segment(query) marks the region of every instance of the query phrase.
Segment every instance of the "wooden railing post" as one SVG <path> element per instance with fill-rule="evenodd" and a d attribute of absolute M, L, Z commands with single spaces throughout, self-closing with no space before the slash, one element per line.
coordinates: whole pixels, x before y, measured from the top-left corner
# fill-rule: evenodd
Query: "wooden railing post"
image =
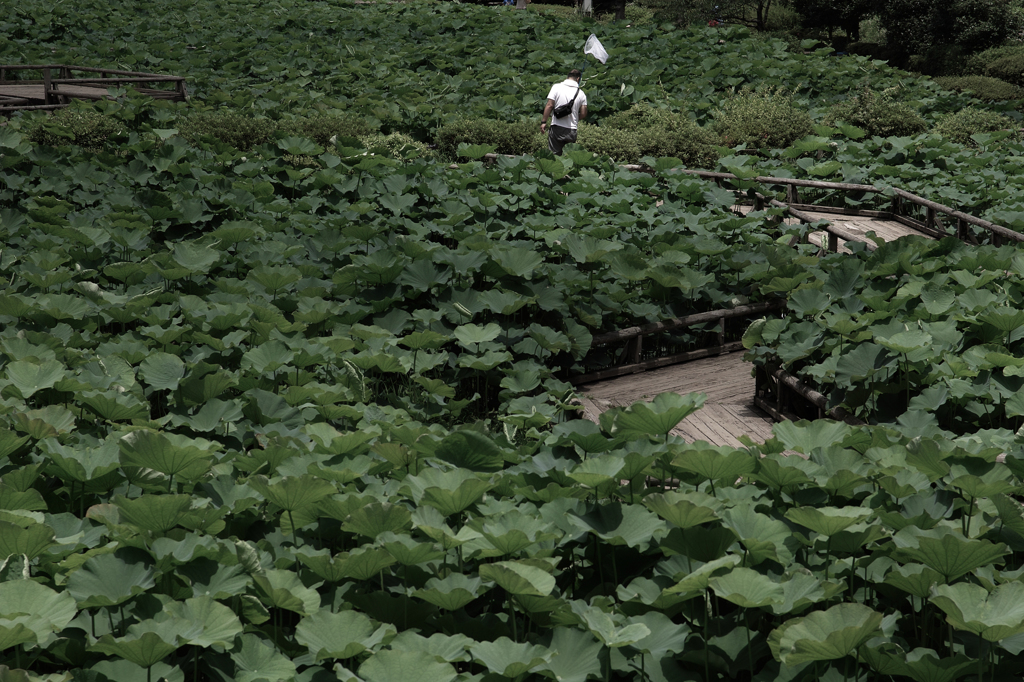
<path fill-rule="evenodd" d="M 794 204 L 799 202 L 799 194 L 796 185 L 790 184 L 787 187 L 787 203 Z"/>
<path fill-rule="evenodd" d="M 724 317 L 719 320 L 717 337 L 719 346 L 725 346 L 725 319 Z"/>
<path fill-rule="evenodd" d="M 45 106 L 51 104 L 51 76 L 49 67 L 43 69 L 44 95 L 43 102 Z"/>
<path fill-rule="evenodd" d="M 832 232 L 828 232 L 828 251 L 834 253 L 838 251 L 838 236 Z"/>
<path fill-rule="evenodd" d="M 926 219 L 925 223 L 927 227 L 933 229 L 935 228 L 936 214 L 935 209 L 929 205 L 926 209 Z"/>

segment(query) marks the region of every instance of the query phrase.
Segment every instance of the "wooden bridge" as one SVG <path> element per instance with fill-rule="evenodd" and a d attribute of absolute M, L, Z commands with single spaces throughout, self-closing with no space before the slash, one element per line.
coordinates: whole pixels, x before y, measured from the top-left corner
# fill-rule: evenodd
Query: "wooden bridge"
<path fill-rule="evenodd" d="M 783 309 L 785 302 L 779 301 L 708 312 L 594 336 L 594 346 L 610 346 L 619 360 L 614 366 L 570 379 L 579 388 L 585 417 L 596 421 L 600 413 L 613 406 L 627 406 L 639 400 L 648 400 L 665 391 L 681 393 L 702 392 L 708 396 L 703 408 L 680 423 L 672 433 L 690 442 L 705 441 L 713 445 L 741 446 L 741 435 L 760 443 L 771 437 L 773 422 L 795 417 L 792 403 L 798 399 L 811 417 L 828 417 L 857 423 L 840 409 L 826 410 L 826 398 L 780 368 L 755 374 L 753 365 L 742 360 L 742 343 L 725 341 L 727 323 L 746 325 L 751 319 Z M 878 247 L 876 240 L 890 241 L 913 234 L 932 239 L 951 235 L 971 244 L 991 243 L 998 244 L 1024 241 L 1024 235 L 896 188 L 887 191 L 873 186 L 782 178 L 760 177 L 756 179 L 763 187 L 785 187 L 787 202 L 772 200 L 759 193 L 755 204 L 738 204 L 732 209 L 742 214 L 771 205 L 785 209 L 785 222 L 819 226 L 808 235 L 808 241 L 819 246 L 822 251 L 845 251 L 849 241 L 862 242 L 869 251 Z M 718 345 L 663 357 L 648 357 L 642 340 L 668 330 L 718 323 Z M 884 192 L 892 195 L 886 210 L 829 206 L 829 195 L 874 195 L 881 199 Z M 686 171 L 725 184 L 737 178 L 724 172 Z M 800 191 L 813 195 L 826 205 L 801 203 Z M 765 399 L 767 392 L 775 396 L 773 402 Z M 771 384 L 771 391 L 762 390 L 764 384 Z"/>
<path fill-rule="evenodd" d="M 140 93 L 158 99 L 184 101 L 188 98 L 184 77 L 63 65 L 0 65 L 0 114 L 9 115 L 15 111 L 28 110 L 53 110 L 65 107 L 74 99 L 98 100 L 109 97 L 108 88 L 129 87 Z"/>

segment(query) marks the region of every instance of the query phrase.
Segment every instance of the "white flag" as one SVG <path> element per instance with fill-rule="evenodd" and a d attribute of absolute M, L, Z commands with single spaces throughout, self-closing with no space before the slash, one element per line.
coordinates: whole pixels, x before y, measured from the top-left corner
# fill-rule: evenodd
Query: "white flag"
<path fill-rule="evenodd" d="M 589 54 L 593 56 L 603 64 L 606 63 L 609 56 L 598 39 L 595 34 L 591 34 L 585 45 L 584 54 Z"/>

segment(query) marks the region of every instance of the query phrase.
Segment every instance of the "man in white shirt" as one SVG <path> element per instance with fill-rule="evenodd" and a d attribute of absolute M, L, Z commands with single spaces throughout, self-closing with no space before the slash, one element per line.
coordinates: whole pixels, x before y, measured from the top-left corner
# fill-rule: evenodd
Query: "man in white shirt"
<path fill-rule="evenodd" d="M 540 126 L 543 133 L 547 122 L 551 118 L 551 125 L 548 131 L 548 147 L 556 155 L 561 155 L 565 144 L 576 141 L 578 122 L 586 118 L 587 114 L 587 98 L 580 88 L 581 73 L 578 69 L 574 69 L 569 72 L 567 80 L 554 84 L 549 91 Z M 556 107 L 572 102 L 571 110 L 568 115 L 563 117 L 553 116 L 553 112 Z"/>

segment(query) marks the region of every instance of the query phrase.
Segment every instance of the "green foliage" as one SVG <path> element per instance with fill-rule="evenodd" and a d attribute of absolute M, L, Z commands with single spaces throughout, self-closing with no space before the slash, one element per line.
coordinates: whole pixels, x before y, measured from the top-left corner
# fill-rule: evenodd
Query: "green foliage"
<path fill-rule="evenodd" d="M 278 129 L 277 123 L 271 119 L 223 110 L 225 111 L 203 111 L 190 114 L 177 122 L 179 133 L 186 139 L 195 144 L 200 142 L 203 138 L 209 137 L 242 151 L 247 151 L 272 140 Z"/>
<path fill-rule="evenodd" d="M 497 153 L 514 155 L 531 154 L 546 148 L 546 138 L 539 130 L 539 126 L 530 121 L 521 121 L 514 123 L 492 119 L 463 119 L 447 124 L 438 130 L 435 137 L 438 155 L 449 160 L 456 160 L 458 144 L 479 145 L 493 145 Z"/>
<path fill-rule="evenodd" d="M 746 89 L 727 98 L 712 114 L 714 120 L 711 126 L 726 146 L 733 147 L 741 145 L 756 149 L 784 148 L 814 131 L 811 116 L 796 106 L 790 93 L 780 88 L 763 87 L 758 89 Z"/>
<path fill-rule="evenodd" d="M 877 5 L 881 25 L 885 27 L 887 41 L 903 55 L 926 55 L 933 49 L 945 45 L 954 45 L 968 53 L 974 53 L 1000 44 L 1007 38 L 1010 25 L 1009 3 L 1004 0 L 894 0 Z"/>
<path fill-rule="evenodd" d="M 968 75 L 970 76 L 949 76 L 934 78 L 935 82 L 943 88 L 972 95 L 984 101 L 1004 101 L 1024 99 L 1024 88 L 990 76 Z"/>
<path fill-rule="evenodd" d="M 87 106 L 77 105 L 31 119 L 24 127 L 27 137 L 36 144 L 55 146 L 74 145 L 93 150 L 103 149 L 114 142 L 113 138 L 126 133 L 128 129 L 124 122 L 113 116 L 107 115 Z"/>
<path fill-rule="evenodd" d="M 988 63 L 985 68 L 985 74 L 991 77 L 997 78 L 1018 86 L 1024 86 L 1024 53 L 1016 53 L 1003 56 Z"/>
<path fill-rule="evenodd" d="M 990 133 L 1000 131 L 1011 131 L 1011 137 L 1018 138 L 1017 123 L 1005 115 L 975 107 L 968 107 L 960 111 L 948 114 L 940 119 L 933 129 L 934 132 L 958 143 L 970 146 L 978 146 L 971 137 L 977 133 Z"/>
<path fill-rule="evenodd" d="M 718 139 L 714 132 L 701 127 L 683 113 L 657 108 L 647 103 L 639 103 L 627 110 L 602 119 L 600 127 L 584 123 L 580 125 L 578 143 L 589 151 L 612 158 L 621 163 L 638 163 L 644 156 L 678 158 L 686 165 L 692 167 L 711 167 L 718 158 L 717 147 Z"/>
<path fill-rule="evenodd" d="M 428 158 L 434 155 L 428 144 L 415 140 L 411 136 L 401 133 L 392 133 L 387 135 L 377 134 L 361 136 L 362 144 L 368 148 L 387 150 L 393 156 L 397 158 Z"/>
<path fill-rule="evenodd" d="M 1014 44 L 1007 44 L 990 48 L 969 56 L 964 63 L 962 73 L 970 75 L 993 75 L 988 73 L 988 67 L 993 63 L 1007 58 L 1024 56 L 1024 45 Z"/>
<path fill-rule="evenodd" d="M 869 134 L 885 137 L 892 136 L 907 136 L 921 133 L 927 129 L 927 123 L 910 106 L 897 100 L 895 91 L 888 90 L 878 93 L 865 87 L 860 94 L 835 105 L 829 110 L 823 121 L 825 125 L 834 125 L 839 122 L 844 122 L 862 129 Z"/>
<path fill-rule="evenodd" d="M 347 137 L 361 139 L 373 133 L 373 128 L 362 118 L 355 116 L 316 115 L 308 117 L 299 117 L 288 119 L 284 119 L 278 122 L 278 130 L 285 134 L 304 137 L 323 147 L 331 147 L 330 139 L 334 137 Z"/>

